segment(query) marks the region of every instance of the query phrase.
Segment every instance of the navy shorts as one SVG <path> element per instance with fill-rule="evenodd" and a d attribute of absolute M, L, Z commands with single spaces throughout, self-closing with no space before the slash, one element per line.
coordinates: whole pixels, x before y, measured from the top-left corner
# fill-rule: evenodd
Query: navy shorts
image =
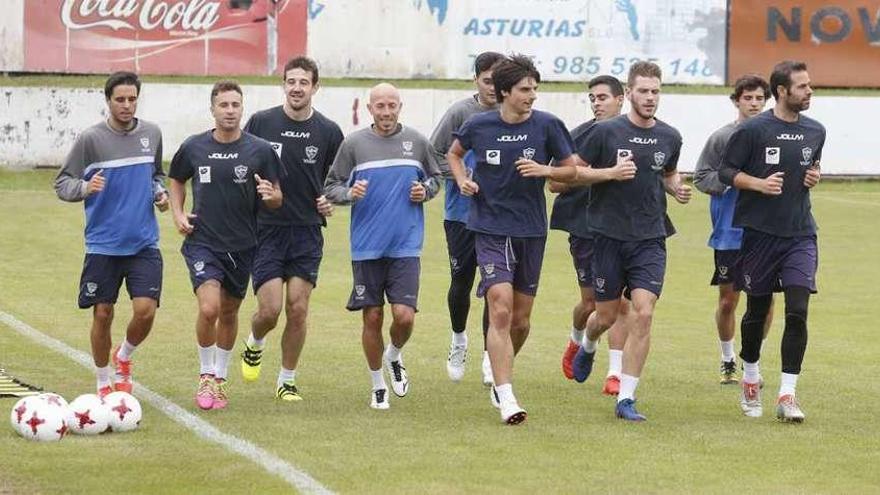
<path fill-rule="evenodd" d="M 818 265 L 818 252 L 816 236 L 812 235 L 787 238 L 775 236 L 745 228 L 741 248 L 741 275 L 735 285 L 738 290 L 745 290 L 748 295 L 765 295 L 780 291 L 787 287 L 806 287 L 813 293 L 817 293 L 816 276 Z"/>
<path fill-rule="evenodd" d="M 203 284 L 209 280 L 215 280 L 220 282 L 223 289 L 230 295 L 239 299 L 244 299 L 246 293 L 254 256 L 255 248 L 233 252 L 215 251 L 205 246 L 184 242 L 181 250 L 188 268 L 194 293 Z"/>
<path fill-rule="evenodd" d="M 353 281 L 354 285 L 346 309 L 353 311 L 359 310 L 365 307 L 383 306 L 386 298 L 390 304 L 402 304 L 417 310 L 420 270 L 420 260 L 417 256 L 403 258 L 383 258 L 372 260 L 352 261 Z"/>
<path fill-rule="evenodd" d="M 633 289 L 644 289 L 660 297 L 664 280 L 666 261 L 665 238 L 659 238 L 636 241 L 622 241 L 596 234 L 594 238 L 594 252 L 592 264 L 593 274 L 593 286 L 596 300 L 600 302 L 618 300 L 622 293 L 628 298 Z"/>
<path fill-rule="evenodd" d="M 254 293 L 267 281 L 277 278 L 286 281 L 293 277 L 305 280 L 316 286 L 319 268 L 323 253 L 323 237 L 320 225 L 306 226 L 293 226 L 259 225 L 258 244 L 255 252 L 252 271 Z"/>
<path fill-rule="evenodd" d="M 152 248 L 145 248 L 135 254 L 127 256 L 116 256 L 86 253 L 80 281 L 78 304 L 80 308 L 85 309 L 100 303 L 115 304 L 123 280 L 125 280 L 127 290 L 130 298 L 147 297 L 156 300 L 158 305 L 161 296 L 163 263 L 160 250 Z"/>
<path fill-rule="evenodd" d="M 475 243 L 477 262 L 480 268 L 481 278 L 477 291 L 477 297 L 484 297 L 491 286 L 501 283 L 511 283 L 515 291 L 534 297 L 537 293 L 546 241 L 546 237 L 513 237 L 481 233 L 476 233 Z"/>
<path fill-rule="evenodd" d="M 734 284 L 737 279 L 740 278 L 740 250 L 715 250 L 714 255 L 715 269 L 710 284 L 714 286 L 721 285 Z"/>
<path fill-rule="evenodd" d="M 465 223 L 454 221 L 444 220 L 444 225 L 446 236 L 447 247 L 450 263 L 450 271 L 453 278 L 464 275 L 472 276 L 477 268 L 475 245 L 475 233 L 467 229 Z"/>
<path fill-rule="evenodd" d="M 594 246 L 592 238 L 586 238 L 570 235 L 568 239 L 570 247 L 570 251 L 577 279 L 578 285 L 582 288 L 592 288 L 592 272 L 591 261 L 593 256 Z"/>

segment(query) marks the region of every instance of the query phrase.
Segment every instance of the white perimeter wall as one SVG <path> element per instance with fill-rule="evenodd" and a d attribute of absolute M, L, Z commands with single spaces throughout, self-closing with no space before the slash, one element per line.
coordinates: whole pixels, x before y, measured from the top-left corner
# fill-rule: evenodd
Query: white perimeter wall
<path fill-rule="evenodd" d="M 0 87 L 0 166 L 17 169 L 60 164 L 80 131 L 106 117 L 106 108 L 102 92 L 98 89 L 16 88 Z M 822 164 L 825 174 L 880 175 L 880 161 L 870 152 L 875 142 L 875 129 L 871 117 L 880 113 L 880 98 L 858 97 L 820 97 L 814 99 L 809 115 L 823 123 L 829 131 Z M 212 120 L 208 111 L 210 87 L 206 85 L 146 84 L 143 89 L 138 115 L 159 124 L 163 132 L 165 158 L 170 160 L 180 143 L 188 136 L 212 127 Z M 705 141 L 711 132 L 734 118 L 736 112 L 725 95 L 663 95 L 658 116 L 679 129 L 685 140 L 679 167 L 680 171 L 691 171 Z M 401 121 L 427 135 L 451 103 L 470 94 L 467 90 L 401 90 L 403 104 Z M 371 120 L 366 108 L 367 88 L 322 88 L 315 98 L 315 107 L 338 123 L 346 133 L 369 124 Z M 581 93 L 540 93 L 536 107 L 555 113 L 571 128 L 588 118 L 589 112 L 586 96 Z M 281 87 L 261 86 L 244 86 L 246 118 L 253 111 L 280 104 L 282 99 Z"/>
<path fill-rule="evenodd" d="M 24 0 L 0 0 L 0 67 L 4 71 L 14 72 L 22 70 L 24 65 L 24 34 L 23 30 L 24 22 Z"/>

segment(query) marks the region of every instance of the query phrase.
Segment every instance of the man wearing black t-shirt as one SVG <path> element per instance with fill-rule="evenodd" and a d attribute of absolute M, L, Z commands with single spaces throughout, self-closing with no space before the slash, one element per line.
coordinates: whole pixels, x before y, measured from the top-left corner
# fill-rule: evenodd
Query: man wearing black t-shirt
<path fill-rule="evenodd" d="M 760 394 L 759 361 L 763 328 L 775 290 L 785 292 L 785 323 L 781 349 L 782 371 L 776 414 L 781 421 L 802 422 L 805 417 L 794 394 L 807 343 L 807 313 L 810 294 L 816 292 L 816 276 L 818 257 L 815 222 L 811 213 L 810 190 L 820 179 L 819 165 L 826 136 L 825 128 L 818 122 L 800 114 L 809 108 L 812 92 L 806 63 L 786 61 L 775 66 L 770 79 L 770 89 L 776 101 L 775 107 L 742 123 L 732 135 L 726 147 L 719 176 L 721 181 L 740 190 L 732 224 L 744 228 L 741 249 L 740 279 L 735 284 L 747 293 L 747 309 L 741 323 L 742 358 L 744 371 L 740 404 L 745 416 L 758 417 L 763 413 Z"/>
<path fill-rule="evenodd" d="M 239 307 L 246 293 L 257 237 L 257 213 L 260 202 L 270 208 L 280 208 L 283 199 L 279 183 L 280 162 L 269 143 L 239 129 L 242 113 L 242 92 L 237 82 L 221 81 L 214 85 L 211 95 L 211 108 L 216 127 L 210 131 L 190 136 L 174 155 L 170 168 L 171 188 L 171 202 L 176 228 L 186 237 L 181 249 L 187 265 L 199 308 L 196 329 L 201 369 L 196 401 L 201 409 L 223 409 L 228 401 L 227 368 L 237 333 Z M 193 209 L 188 215 L 184 210 L 186 193 L 185 182 L 192 179 Z"/>
<path fill-rule="evenodd" d="M 282 364 L 276 383 L 276 398 L 285 401 L 300 401 L 301 396 L 295 384 L 296 368 L 305 340 L 309 299 L 316 282 L 323 251 L 323 237 L 321 229 L 334 207 L 323 195 L 323 184 L 343 137 L 339 126 L 312 107 L 312 98 L 318 89 L 318 67 L 314 61 L 306 57 L 295 57 L 285 65 L 283 85 L 285 96 L 284 104 L 254 114 L 245 125 L 246 131 L 269 141 L 281 160 L 284 170 L 280 181 L 284 199 L 282 207 L 276 211 L 261 206 L 258 216 L 258 244 L 253 265 L 253 284 L 259 306 L 252 318 L 251 331 L 241 355 L 241 369 L 245 382 L 255 381 L 259 377 L 266 334 L 276 327 L 282 308 L 286 311 L 286 322 L 281 339 Z"/>

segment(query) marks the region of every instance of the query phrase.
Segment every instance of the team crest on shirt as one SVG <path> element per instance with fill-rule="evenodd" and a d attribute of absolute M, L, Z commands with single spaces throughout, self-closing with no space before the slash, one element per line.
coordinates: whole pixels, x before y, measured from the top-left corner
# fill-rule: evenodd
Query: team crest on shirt
<path fill-rule="evenodd" d="M 280 158 L 282 153 L 283 147 L 283 143 L 275 142 L 270 142 L 270 144 L 272 148 L 278 156 Z"/>
<path fill-rule="evenodd" d="M 319 148 L 313 145 L 311 145 L 304 148 L 304 150 L 306 157 L 302 162 L 312 164 L 316 163 L 316 159 L 319 149 Z"/>
<path fill-rule="evenodd" d="M 363 298 L 363 296 L 365 292 L 365 286 L 363 285 L 355 285 L 355 293 L 358 298 Z"/>
<path fill-rule="evenodd" d="M 534 158 L 536 150 L 533 148 L 529 147 L 522 150 L 522 156 L 528 160 L 532 160 Z"/>
<path fill-rule="evenodd" d="M 150 152 L 150 141 L 148 137 L 141 137 L 140 139 L 140 143 L 142 146 L 142 152 Z"/>
<path fill-rule="evenodd" d="M 659 151 L 654 153 L 653 158 L 654 156 L 654 166 L 652 166 L 652 170 L 657 171 L 661 170 L 665 163 L 666 155 L 663 151 Z"/>
<path fill-rule="evenodd" d="M 247 182 L 247 177 L 248 167 L 245 165 L 242 164 L 235 166 L 234 171 L 235 177 L 232 182 L 239 183 L 243 183 Z"/>
<path fill-rule="evenodd" d="M 98 284 L 93 282 L 88 282 L 85 284 L 86 292 L 86 296 L 93 297 L 96 293 L 98 286 Z"/>
<path fill-rule="evenodd" d="M 403 155 L 406 156 L 410 156 L 412 155 L 413 143 L 412 141 L 403 141 L 402 143 L 403 151 Z"/>
<path fill-rule="evenodd" d="M 205 263 L 202 261 L 196 261 L 193 265 L 194 270 L 196 271 L 196 275 L 200 275 L 204 273 Z"/>
<path fill-rule="evenodd" d="M 211 183 L 211 170 L 210 166 L 198 166 L 199 180 L 200 183 Z"/>
<path fill-rule="evenodd" d="M 812 148 L 808 147 L 804 147 L 802 150 L 802 155 L 803 159 L 800 163 L 802 166 L 807 167 L 811 166 L 813 162 L 812 159 L 813 152 Z"/>

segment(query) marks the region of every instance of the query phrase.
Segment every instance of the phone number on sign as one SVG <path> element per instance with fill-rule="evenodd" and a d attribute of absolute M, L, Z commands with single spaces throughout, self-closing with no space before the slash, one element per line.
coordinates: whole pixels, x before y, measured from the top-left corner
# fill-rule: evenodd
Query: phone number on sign
<path fill-rule="evenodd" d="M 552 70 L 554 74 L 582 75 L 593 76 L 601 74 L 610 74 L 616 76 L 625 76 L 630 66 L 635 63 L 644 60 L 660 64 L 667 76 L 686 76 L 703 78 L 710 77 L 714 75 L 706 59 L 675 59 L 663 62 L 656 58 L 621 57 L 581 56 L 568 57 L 564 56 L 556 56 L 552 62 Z"/>

